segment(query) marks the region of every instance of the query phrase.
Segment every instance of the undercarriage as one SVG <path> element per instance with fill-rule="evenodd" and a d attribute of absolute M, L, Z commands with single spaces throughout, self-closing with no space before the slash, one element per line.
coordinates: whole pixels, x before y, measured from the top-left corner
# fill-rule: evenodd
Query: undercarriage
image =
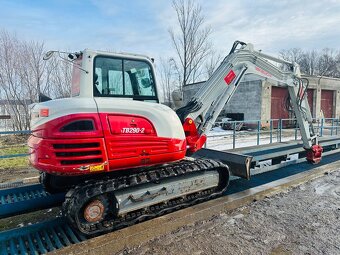
<path fill-rule="evenodd" d="M 99 179 L 85 180 L 70 188 L 66 195 L 62 208 L 63 213 L 74 227 L 87 235 L 97 235 L 121 228 L 183 208 L 187 207 L 200 202 L 211 199 L 220 195 L 226 190 L 229 182 L 229 168 L 225 165 L 217 161 L 204 159 L 197 159 L 185 158 L 187 159 L 164 165 L 139 169 L 130 174 L 116 176 L 109 176 Z M 45 178 L 45 187 L 47 180 L 51 181 L 51 179 Z M 53 183 L 53 189 L 56 189 L 56 183 Z"/>

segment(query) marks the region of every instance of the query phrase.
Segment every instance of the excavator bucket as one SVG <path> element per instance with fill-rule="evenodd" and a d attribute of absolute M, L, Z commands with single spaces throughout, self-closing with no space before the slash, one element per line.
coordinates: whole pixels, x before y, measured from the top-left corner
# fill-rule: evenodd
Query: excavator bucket
<path fill-rule="evenodd" d="M 244 155 L 233 153 L 202 148 L 198 151 L 193 154 L 192 157 L 197 158 L 203 158 L 217 160 L 229 166 L 229 169 L 232 174 L 239 177 L 244 178 L 249 180 L 250 178 L 250 168 L 253 156 Z"/>

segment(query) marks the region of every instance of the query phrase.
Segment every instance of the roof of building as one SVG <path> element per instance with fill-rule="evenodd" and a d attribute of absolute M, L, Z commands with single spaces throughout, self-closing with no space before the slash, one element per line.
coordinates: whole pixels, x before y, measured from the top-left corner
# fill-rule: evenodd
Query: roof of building
<path fill-rule="evenodd" d="M 0 105 L 21 105 L 25 104 L 26 105 L 32 104 L 34 102 L 30 99 L 20 100 L 15 100 L 9 99 L 11 100 L 4 99 L 0 99 Z"/>

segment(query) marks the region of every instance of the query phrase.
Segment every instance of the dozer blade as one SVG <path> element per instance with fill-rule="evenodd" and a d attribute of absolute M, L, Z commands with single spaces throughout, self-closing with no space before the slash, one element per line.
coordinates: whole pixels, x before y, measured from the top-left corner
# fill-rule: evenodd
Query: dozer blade
<path fill-rule="evenodd" d="M 241 177 L 249 180 L 250 178 L 250 168 L 252 160 L 253 157 L 251 156 L 239 154 L 228 152 L 206 149 L 203 148 L 198 151 L 194 153 L 191 157 L 198 158 L 203 158 L 217 160 L 229 166 L 229 169 L 231 173 L 235 176 Z"/>

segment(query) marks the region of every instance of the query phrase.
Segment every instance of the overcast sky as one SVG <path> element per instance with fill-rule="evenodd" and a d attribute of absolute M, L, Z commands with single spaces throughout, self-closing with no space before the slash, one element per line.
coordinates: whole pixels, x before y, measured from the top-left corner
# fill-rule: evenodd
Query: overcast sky
<path fill-rule="evenodd" d="M 20 39 L 44 41 L 47 49 L 54 49 L 78 51 L 87 48 L 139 53 L 146 54 L 152 57 L 170 56 L 173 52 L 168 32 L 169 27 L 176 27 L 176 18 L 170 0 L 127 0 L 123 1 L 113 0 L 50 0 L 40 1 L 0 0 L 0 28 L 16 33 Z M 201 5 L 206 19 L 206 23 L 212 27 L 213 33 L 211 38 L 215 49 L 227 53 L 235 39 L 253 43 L 256 49 L 261 49 L 266 53 L 277 54 L 282 49 L 297 47 L 308 49 L 321 49 L 327 47 L 340 49 L 340 0 L 313 0 L 307 1 L 281 0 L 264 0 L 260 1 L 250 0 L 204 0 L 198 1 Z"/>

